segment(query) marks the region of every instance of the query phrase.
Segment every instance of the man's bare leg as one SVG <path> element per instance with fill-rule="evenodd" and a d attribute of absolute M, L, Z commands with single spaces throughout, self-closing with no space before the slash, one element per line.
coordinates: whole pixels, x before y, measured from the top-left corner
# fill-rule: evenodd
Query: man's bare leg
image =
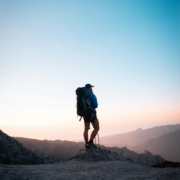
<path fill-rule="evenodd" d="M 94 129 L 91 134 L 90 139 L 91 140 L 93 141 L 97 134 L 100 128 L 99 127 L 99 122 L 97 118 L 93 124 L 92 122 L 92 125 Z"/>
<path fill-rule="evenodd" d="M 85 122 L 84 124 L 85 126 L 84 132 L 83 136 L 84 134 L 84 139 L 87 144 L 88 140 L 88 131 L 90 128 L 90 122 Z"/>

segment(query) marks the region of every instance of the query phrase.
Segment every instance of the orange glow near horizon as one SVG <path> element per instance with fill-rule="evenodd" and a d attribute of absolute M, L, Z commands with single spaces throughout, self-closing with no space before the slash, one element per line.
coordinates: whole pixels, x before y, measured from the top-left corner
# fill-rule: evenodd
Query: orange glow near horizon
<path fill-rule="evenodd" d="M 165 110 L 157 111 L 139 112 L 131 114 L 132 113 L 126 114 L 128 113 L 120 114 L 111 114 L 105 113 L 104 116 L 102 112 L 98 114 L 98 116 L 100 123 L 100 136 L 112 135 L 114 134 L 131 131 L 135 130 L 138 128 L 146 129 L 151 127 L 172 124 L 180 124 L 180 113 L 178 107 L 177 109 Z M 55 140 L 57 139 L 62 140 L 70 140 L 75 141 L 83 138 L 82 137 L 84 127 L 83 120 L 79 123 L 79 118 L 76 117 L 71 120 L 67 121 L 64 117 L 64 121 L 55 122 L 38 124 L 34 123 L 25 125 L 5 125 L 1 124 L 1 130 L 11 136 L 18 137 L 23 137 L 35 139 L 39 139 L 44 140 L 42 139 Z M 92 126 L 90 130 L 92 132 Z"/>

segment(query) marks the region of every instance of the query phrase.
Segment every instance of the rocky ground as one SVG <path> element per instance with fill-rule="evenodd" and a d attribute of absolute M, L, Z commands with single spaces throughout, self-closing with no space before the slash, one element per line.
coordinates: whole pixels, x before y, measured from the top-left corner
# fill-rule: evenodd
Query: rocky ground
<path fill-rule="evenodd" d="M 179 164 L 175 164 L 171 162 L 165 161 L 159 156 L 153 156 L 150 152 L 146 152 L 142 155 L 137 155 L 124 148 L 121 149 L 116 152 L 111 149 L 98 148 L 92 149 L 84 149 L 80 150 L 77 154 L 72 156 L 69 160 L 62 162 L 56 163 L 47 157 L 42 157 L 38 155 L 34 152 L 25 148 L 18 142 L 1 131 L 0 132 L 0 180 L 67 180 L 91 180 L 110 180 L 129 179 L 138 180 L 142 179 L 157 180 L 161 179 L 164 180 L 180 180 L 180 171 Z M 175 168 L 161 168 L 149 167 L 156 162 L 156 167 L 168 167 L 166 166 L 177 167 Z"/>
<path fill-rule="evenodd" d="M 79 179 L 86 180 L 102 180 L 131 179 L 136 180 L 134 179 L 139 179 L 160 180 L 158 179 L 167 180 L 174 180 L 172 179 L 179 180 L 180 178 L 180 168 L 155 168 L 141 165 L 114 152 L 108 150 L 97 148 L 98 149 L 83 150 L 79 151 L 79 152 L 76 156 L 72 157 L 69 161 L 52 164 L 32 165 L 0 165 L 0 180 L 27 180 L 31 179 L 36 180 L 58 180 L 62 179 L 67 180 L 81 180 Z"/>
<path fill-rule="evenodd" d="M 123 161 L 103 161 L 96 162 L 90 161 L 74 160 L 71 161 L 58 163 L 57 164 L 35 165 L 0 165 L 0 179 L 3 180 L 31 180 L 29 179 L 38 180 L 92 180 L 117 180 L 121 179 L 126 180 L 137 180 L 135 179 L 142 180 L 144 179 L 149 180 L 160 180 L 158 179 L 167 180 L 180 180 L 180 168 L 154 168 L 131 163 Z"/>

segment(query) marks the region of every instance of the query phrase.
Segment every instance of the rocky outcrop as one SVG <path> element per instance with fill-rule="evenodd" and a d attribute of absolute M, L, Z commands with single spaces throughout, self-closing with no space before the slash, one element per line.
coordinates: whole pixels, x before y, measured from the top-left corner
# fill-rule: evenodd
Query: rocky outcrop
<path fill-rule="evenodd" d="M 4 133 L 0 130 L 0 164 L 38 164 L 53 163 L 53 162 L 50 158 L 46 157 L 41 157 L 37 155 L 33 152 L 25 148 L 16 140 L 10 137 Z"/>
<path fill-rule="evenodd" d="M 138 154 L 138 156 L 136 156 L 135 160 L 136 162 L 140 162 L 140 164 L 145 165 L 151 166 L 157 163 L 163 162 L 165 161 L 161 156 L 157 155 L 154 156 L 153 154 L 146 150 L 141 154 Z"/>
<path fill-rule="evenodd" d="M 74 159 L 77 160 L 94 161 L 114 161 L 118 160 L 123 161 L 128 161 L 127 159 L 120 155 L 119 155 L 115 152 L 104 149 L 99 148 L 95 148 L 93 149 L 86 149 L 80 150 L 78 154 L 75 156 L 71 158 L 70 159 L 70 160 Z"/>
<path fill-rule="evenodd" d="M 161 163 L 157 163 L 152 166 L 153 167 L 161 168 L 165 168 L 169 167 L 174 168 L 179 167 L 180 169 L 180 163 L 178 162 L 165 161 Z"/>
<path fill-rule="evenodd" d="M 112 148 L 106 148 L 109 150 L 114 151 L 124 157 L 130 159 L 135 162 L 139 164 L 150 166 L 151 166 L 157 163 L 160 163 L 165 161 L 161 156 L 157 155 L 155 155 L 155 156 L 148 151 L 145 150 L 144 152 L 139 154 L 133 151 L 131 151 L 125 147 L 121 148 L 114 147 Z"/>
<path fill-rule="evenodd" d="M 155 155 L 155 156 L 149 152 L 148 151 L 144 151 L 142 154 L 138 154 L 134 152 L 129 150 L 125 147 L 121 148 L 115 148 L 117 147 L 111 148 L 104 147 L 104 149 L 100 148 L 92 149 L 88 149 L 80 150 L 78 154 L 72 158 L 69 159 L 76 159 L 90 161 L 111 161 L 115 160 L 126 161 L 133 163 L 149 166 L 151 166 L 157 163 L 161 163 L 165 161 L 161 156 Z"/>

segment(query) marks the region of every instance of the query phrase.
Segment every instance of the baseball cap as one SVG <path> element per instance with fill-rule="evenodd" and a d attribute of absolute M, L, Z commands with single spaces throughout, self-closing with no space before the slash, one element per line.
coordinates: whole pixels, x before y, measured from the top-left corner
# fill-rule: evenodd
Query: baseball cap
<path fill-rule="evenodd" d="M 90 84 L 87 84 L 86 83 L 85 88 L 89 89 L 90 87 L 94 87 L 94 86 Z"/>

